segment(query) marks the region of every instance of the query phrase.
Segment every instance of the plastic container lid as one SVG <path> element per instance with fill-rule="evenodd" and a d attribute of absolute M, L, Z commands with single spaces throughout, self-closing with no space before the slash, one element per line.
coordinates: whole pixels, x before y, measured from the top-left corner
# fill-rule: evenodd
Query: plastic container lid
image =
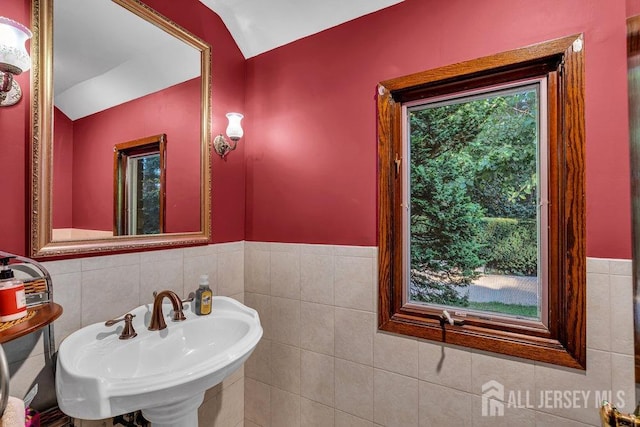
<path fill-rule="evenodd" d="M 0 264 L 2 265 L 2 269 L 0 271 L 0 280 L 5 280 L 14 278 L 14 274 L 12 270 L 10 269 L 8 265 L 10 260 L 16 257 L 2 257 L 4 258 L 0 258 Z"/>
<path fill-rule="evenodd" d="M 200 276 L 200 285 L 201 287 L 210 285 L 209 284 L 208 277 L 209 276 L 205 274 Z"/>

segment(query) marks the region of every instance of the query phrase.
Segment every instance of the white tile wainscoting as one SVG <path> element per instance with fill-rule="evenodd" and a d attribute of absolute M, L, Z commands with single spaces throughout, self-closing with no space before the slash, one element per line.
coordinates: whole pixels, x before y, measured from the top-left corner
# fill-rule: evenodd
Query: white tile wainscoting
<path fill-rule="evenodd" d="M 377 248 L 370 247 L 244 242 L 208 246 L 45 262 L 53 277 L 55 301 L 63 305 L 64 313 L 55 323 L 56 345 L 72 332 L 84 326 L 118 316 L 143 303 L 151 302 L 153 289 L 171 289 L 184 296 L 197 287 L 199 274 L 209 274 L 213 294 L 231 296 L 258 310 L 266 334 L 243 369 L 209 391 L 199 412 L 200 427 L 395 426 L 572 426 L 599 425 L 595 394 L 610 390 L 622 392 L 626 399 L 625 412 L 635 409 L 631 260 L 587 259 L 587 301 L 588 368 L 586 372 L 378 332 L 376 328 L 377 284 Z M 481 417 L 481 385 L 490 380 L 500 381 L 508 391 L 517 391 L 536 407 L 540 393 L 573 390 L 591 394 L 586 408 L 506 408 L 504 417 Z M 11 364 L 11 395 L 23 396 L 43 369 L 42 342 L 35 336 L 5 345 Z M 77 426 L 110 426 L 110 421 L 76 421 Z"/>
<path fill-rule="evenodd" d="M 200 274 L 208 274 L 211 288 L 215 295 L 230 296 L 242 302 L 244 293 L 244 242 L 229 243 L 195 247 L 54 261 L 43 263 L 52 276 L 55 301 L 61 305 L 64 311 L 61 317 L 54 322 L 54 333 L 57 346 L 72 332 L 85 326 L 117 317 L 138 306 L 153 301 L 152 293 L 156 290 L 170 289 L 184 297 L 197 289 Z M 242 368 L 219 385 L 209 390 L 205 395 L 205 400 L 199 411 L 199 427 L 227 426 L 231 427 L 242 426 L 244 415 L 244 369 Z M 43 346 L 41 337 L 36 343 L 36 334 L 4 345 L 10 362 L 11 380 L 10 387 L 11 395 L 22 397 L 38 379 L 44 366 Z M 88 421 L 75 419 L 75 425 L 85 427 L 112 426 L 111 420 Z"/>
<path fill-rule="evenodd" d="M 408 426 L 571 426 L 600 425 L 596 400 L 604 391 L 620 392 L 626 400 L 623 410 L 633 411 L 635 404 L 633 356 L 632 273 L 631 260 L 587 259 L 587 300 L 588 368 L 586 372 L 474 350 L 389 334 L 377 331 L 377 248 L 317 245 L 245 242 L 245 303 L 259 311 L 265 332 L 264 337 L 245 366 L 245 427 Z M 489 380 L 499 381 L 510 395 L 522 398 L 506 409 L 503 417 L 482 417 L 482 385 Z M 548 402 L 545 407 L 536 407 L 556 391 L 574 391 L 578 397 L 588 394 L 587 401 L 570 408 L 562 402 Z"/>

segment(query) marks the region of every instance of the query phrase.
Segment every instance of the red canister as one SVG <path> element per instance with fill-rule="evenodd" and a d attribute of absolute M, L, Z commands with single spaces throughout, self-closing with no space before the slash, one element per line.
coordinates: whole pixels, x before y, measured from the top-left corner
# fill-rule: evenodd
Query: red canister
<path fill-rule="evenodd" d="M 6 322 L 22 318 L 27 315 L 25 292 L 24 284 L 17 280 L 12 280 L 7 283 L 0 282 L 0 322 Z"/>
<path fill-rule="evenodd" d="M 27 315 L 24 283 L 20 280 L 14 278 L 13 272 L 8 266 L 11 257 L 0 259 L 0 264 L 2 264 L 2 268 L 0 271 L 0 322 L 5 322 L 19 319 Z"/>

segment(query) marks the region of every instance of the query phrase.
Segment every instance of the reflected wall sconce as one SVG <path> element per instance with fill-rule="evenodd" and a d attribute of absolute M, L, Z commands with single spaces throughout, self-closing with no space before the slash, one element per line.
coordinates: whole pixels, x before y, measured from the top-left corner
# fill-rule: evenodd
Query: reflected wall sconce
<path fill-rule="evenodd" d="M 214 148 L 217 154 L 224 158 L 225 158 L 228 152 L 235 150 L 238 142 L 243 137 L 243 130 L 240 122 L 244 116 L 241 113 L 226 113 L 228 121 L 228 125 L 226 129 L 226 133 L 228 137 L 232 142 L 231 144 L 222 134 L 220 134 L 214 138 Z"/>
<path fill-rule="evenodd" d="M 10 106 L 15 104 L 22 98 L 22 92 L 19 85 L 12 77 L 30 69 L 31 65 L 31 60 L 25 46 L 26 41 L 32 37 L 32 33 L 28 28 L 21 24 L 8 18 L 0 16 L 0 106 Z"/>

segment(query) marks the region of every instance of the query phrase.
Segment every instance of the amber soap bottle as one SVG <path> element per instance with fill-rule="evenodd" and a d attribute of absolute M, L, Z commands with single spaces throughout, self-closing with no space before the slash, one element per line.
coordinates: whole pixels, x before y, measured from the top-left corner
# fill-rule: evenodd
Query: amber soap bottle
<path fill-rule="evenodd" d="M 208 275 L 201 275 L 200 278 L 200 284 L 195 296 L 195 313 L 198 315 L 207 315 L 211 313 L 212 309 L 212 300 L 213 294 L 209 286 Z"/>

